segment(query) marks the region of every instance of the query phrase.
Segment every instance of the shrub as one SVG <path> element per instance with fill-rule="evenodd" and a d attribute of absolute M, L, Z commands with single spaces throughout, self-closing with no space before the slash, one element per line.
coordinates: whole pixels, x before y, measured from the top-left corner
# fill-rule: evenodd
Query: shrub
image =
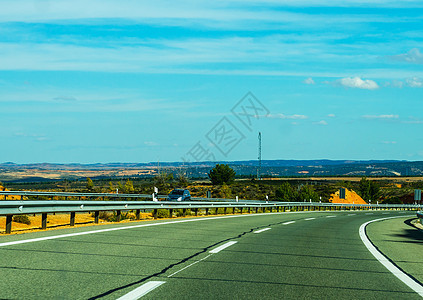
<path fill-rule="evenodd" d="M 160 218 L 169 218 L 169 210 L 165 209 L 158 209 L 157 212 L 157 217 Z M 152 213 L 153 215 L 153 212 Z"/>
<path fill-rule="evenodd" d="M 99 214 L 99 218 L 106 221 L 111 222 L 116 222 L 117 220 L 117 215 L 116 211 L 112 212 L 101 211 Z M 135 215 L 129 212 L 123 212 L 122 211 L 120 220 L 131 219 L 131 220 L 135 220 Z M 94 213 L 92 213 L 91 216 L 94 217 Z"/>
<path fill-rule="evenodd" d="M 31 224 L 31 222 L 28 216 L 26 215 L 17 215 L 15 216 L 14 216 L 12 220 L 15 222 L 29 225 Z"/>

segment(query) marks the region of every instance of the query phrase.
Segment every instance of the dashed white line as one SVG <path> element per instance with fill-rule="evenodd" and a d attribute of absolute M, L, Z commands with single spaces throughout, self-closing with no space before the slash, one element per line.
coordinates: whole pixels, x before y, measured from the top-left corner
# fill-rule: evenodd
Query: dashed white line
<path fill-rule="evenodd" d="M 225 249 L 226 248 L 231 246 L 237 243 L 237 241 L 230 241 L 210 251 L 209 252 L 209 253 L 213 253 L 214 254 L 219 252 Z"/>
<path fill-rule="evenodd" d="M 401 270 L 385 257 L 382 253 L 377 250 L 368 238 L 366 234 L 366 226 L 373 222 L 395 218 L 399 217 L 385 217 L 387 218 L 382 218 L 366 222 L 360 226 L 359 233 L 361 239 L 367 248 L 378 261 L 383 265 L 394 275 L 409 287 L 421 296 L 423 297 L 423 286 L 418 282 L 414 280 Z"/>
<path fill-rule="evenodd" d="M 168 276 L 168 278 L 169 278 L 186 269 L 206 259 L 212 255 L 214 254 L 209 254 L 209 255 L 193 263 L 192 263 L 189 265 L 175 272 Z"/>
<path fill-rule="evenodd" d="M 335 218 L 337 216 L 331 215 L 327 216 L 325 217 L 327 218 Z"/>
<path fill-rule="evenodd" d="M 253 233 L 258 234 L 266 231 L 272 229 L 270 228 L 263 228 L 265 229 L 258 230 Z"/>
<path fill-rule="evenodd" d="M 373 213 L 367 213 L 364 215 L 373 215 Z"/>
<path fill-rule="evenodd" d="M 292 221 L 288 222 L 282 223 L 282 225 L 287 225 L 295 223 L 295 221 Z"/>
<path fill-rule="evenodd" d="M 355 214 L 348 214 L 348 216 L 353 216 L 357 214 Z"/>
<path fill-rule="evenodd" d="M 307 219 L 303 219 L 307 221 L 317 219 L 315 218 L 305 218 Z"/>
<path fill-rule="evenodd" d="M 116 300 L 135 300 L 140 298 L 155 289 L 166 282 L 162 281 L 151 281 L 144 284 L 130 292 L 119 298 Z"/>

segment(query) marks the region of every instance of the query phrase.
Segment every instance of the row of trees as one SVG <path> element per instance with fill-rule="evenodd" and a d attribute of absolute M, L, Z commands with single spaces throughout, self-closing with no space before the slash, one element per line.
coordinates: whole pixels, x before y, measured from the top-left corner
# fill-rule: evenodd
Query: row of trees
<path fill-rule="evenodd" d="M 108 188 L 108 192 L 113 193 L 117 192 L 118 191 L 122 193 L 134 193 L 135 189 L 134 190 L 133 182 L 129 179 L 128 178 L 126 182 L 127 183 L 123 184 L 119 181 L 116 186 L 110 180 Z M 87 177 L 86 188 L 89 192 L 95 192 L 96 188 L 92 179 Z"/>
<path fill-rule="evenodd" d="M 280 186 L 275 192 L 276 200 L 286 202 L 299 202 L 308 201 L 317 202 L 321 199 L 319 195 L 312 186 L 306 185 L 298 186 L 298 188 L 294 188 L 291 184 L 287 182 L 283 182 Z"/>

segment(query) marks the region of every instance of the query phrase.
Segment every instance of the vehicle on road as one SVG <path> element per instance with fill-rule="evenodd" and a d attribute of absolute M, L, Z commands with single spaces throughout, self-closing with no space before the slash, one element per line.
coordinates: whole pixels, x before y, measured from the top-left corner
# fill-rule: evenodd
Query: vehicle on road
<path fill-rule="evenodd" d="M 175 189 L 168 195 L 167 200 L 170 201 L 189 201 L 191 200 L 191 196 L 189 190 L 185 189 Z"/>

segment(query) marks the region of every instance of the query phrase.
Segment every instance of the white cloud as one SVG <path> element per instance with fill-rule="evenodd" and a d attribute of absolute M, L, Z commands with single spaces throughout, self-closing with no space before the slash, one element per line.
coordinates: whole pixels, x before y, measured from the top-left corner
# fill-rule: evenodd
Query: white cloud
<path fill-rule="evenodd" d="M 310 77 L 306 79 L 302 82 L 309 85 L 314 85 L 315 83 L 315 81 Z"/>
<path fill-rule="evenodd" d="M 308 117 L 304 115 L 294 114 L 294 115 L 276 114 L 270 114 L 265 116 L 261 116 L 259 117 L 263 117 L 275 119 L 295 119 L 299 120 L 303 119 L 307 119 Z"/>
<path fill-rule="evenodd" d="M 337 116 L 334 114 L 329 114 L 326 116 L 332 118 L 335 117 Z"/>
<path fill-rule="evenodd" d="M 421 78 L 415 77 L 410 78 L 406 79 L 406 82 L 409 87 L 418 88 L 422 88 L 423 86 L 423 80 Z"/>
<path fill-rule="evenodd" d="M 153 147 L 154 146 L 158 146 L 159 144 L 155 142 L 151 141 L 147 141 L 143 143 L 147 146 Z"/>
<path fill-rule="evenodd" d="M 359 77 L 346 77 L 348 78 L 344 78 L 337 80 L 337 83 L 341 85 L 342 86 L 350 88 L 356 88 L 363 89 L 374 90 L 379 88 L 378 84 L 375 81 L 371 80 L 364 80 Z"/>
<path fill-rule="evenodd" d="M 395 144 L 398 142 L 394 141 L 382 141 L 383 144 Z"/>
<path fill-rule="evenodd" d="M 324 126 L 329 124 L 325 121 L 323 120 L 322 120 L 318 122 L 316 122 L 313 124 L 320 125 L 324 125 Z"/>
<path fill-rule="evenodd" d="M 362 118 L 367 119 L 379 119 L 386 120 L 393 119 L 397 119 L 400 117 L 397 115 L 392 114 L 388 115 L 363 115 Z"/>
<path fill-rule="evenodd" d="M 415 64 L 423 64 L 423 55 L 418 48 L 413 48 L 408 52 L 404 54 L 397 55 L 393 57 L 396 60 L 402 61 Z"/>

